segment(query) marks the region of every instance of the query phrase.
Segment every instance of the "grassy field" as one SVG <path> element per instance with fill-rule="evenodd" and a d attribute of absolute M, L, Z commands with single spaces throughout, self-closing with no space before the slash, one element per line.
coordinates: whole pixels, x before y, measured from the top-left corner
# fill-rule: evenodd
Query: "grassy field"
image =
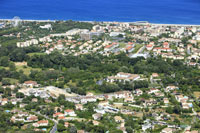
<path fill-rule="evenodd" d="M 200 96 L 200 92 L 194 92 L 194 96 L 197 98 L 199 98 Z"/>
<path fill-rule="evenodd" d="M 119 47 L 121 48 L 125 48 L 127 44 L 125 43 L 119 43 Z"/>
<path fill-rule="evenodd" d="M 9 80 L 11 84 L 17 84 L 19 81 L 17 79 L 9 78 L 2 78 L 4 79 L 8 79 Z"/>
<path fill-rule="evenodd" d="M 144 45 L 140 44 L 135 44 L 135 47 L 132 53 L 135 53 Z"/>
<path fill-rule="evenodd" d="M 37 55 L 45 55 L 45 53 L 42 53 L 39 52 L 35 53 L 31 53 L 27 54 L 30 56 Z"/>
<path fill-rule="evenodd" d="M 29 75 L 31 71 L 32 70 L 36 70 L 41 71 L 41 69 L 39 68 L 33 68 L 26 66 L 16 66 L 17 71 L 23 70 L 21 71 L 23 71 L 25 75 Z"/>
<path fill-rule="evenodd" d="M 0 66 L 0 69 L 4 69 L 3 68 L 7 70 L 10 68 L 8 67 L 6 67 Z"/>

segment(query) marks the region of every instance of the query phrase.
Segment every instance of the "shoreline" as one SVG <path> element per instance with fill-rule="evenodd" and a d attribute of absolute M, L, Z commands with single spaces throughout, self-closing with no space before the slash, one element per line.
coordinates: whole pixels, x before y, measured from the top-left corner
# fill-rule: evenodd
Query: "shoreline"
<path fill-rule="evenodd" d="M 77 20 L 73 20 L 71 21 L 84 22 L 92 23 L 96 22 L 100 22 L 115 23 L 113 22 L 122 23 L 136 24 L 147 25 L 153 25 L 168 26 L 200 26 L 200 24 L 181 24 L 165 23 L 153 23 L 146 21 L 141 21 L 129 22 L 113 21 L 85 21 Z M 68 20 L 42 20 L 26 19 L 20 19 L 20 21 L 35 22 L 49 22 L 64 21 L 70 21 Z M 0 19 L 0 21 L 12 21 L 15 19 Z M 140 22 L 145 22 L 143 23 Z"/>

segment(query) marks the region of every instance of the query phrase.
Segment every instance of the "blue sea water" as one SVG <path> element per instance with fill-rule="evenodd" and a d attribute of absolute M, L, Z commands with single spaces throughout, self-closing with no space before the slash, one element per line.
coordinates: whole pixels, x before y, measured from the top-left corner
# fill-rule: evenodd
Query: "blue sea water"
<path fill-rule="evenodd" d="M 93 21 L 120 21 L 125 22 L 144 21 L 148 21 L 152 23 L 162 23 L 185 24 L 200 24 L 200 0 L 0 0 L 0 19 L 10 19 L 14 17 L 14 16 L 18 16 L 23 19 L 49 20 L 67 20 L 72 19 L 70 20 Z"/>

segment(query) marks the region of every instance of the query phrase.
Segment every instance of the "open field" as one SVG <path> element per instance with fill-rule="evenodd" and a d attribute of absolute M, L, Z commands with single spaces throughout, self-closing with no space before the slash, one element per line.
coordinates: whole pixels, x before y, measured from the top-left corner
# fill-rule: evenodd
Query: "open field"
<path fill-rule="evenodd" d="M 200 92 L 195 92 L 193 93 L 196 98 L 199 98 L 200 96 Z"/>
<path fill-rule="evenodd" d="M 135 45 L 134 49 L 132 53 L 135 53 L 144 45 L 140 44 L 135 44 Z"/>
<path fill-rule="evenodd" d="M 21 62 L 16 62 L 18 63 L 15 63 L 17 71 L 19 72 L 21 69 L 23 71 L 25 75 L 29 75 L 31 71 L 32 70 L 36 70 L 41 71 L 41 69 L 39 68 L 32 68 L 27 66 L 26 62 L 20 63 Z"/>
<path fill-rule="evenodd" d="M 2 78 L 5 79 L 9 80 L 12 85 L 13 83 L 13 85 L 18 83 L 19 81 L 17 79 L 9 78 Z"/>
<path fill-rule="evenodd" d="M 119 43 L 119 47 L 122 48 L 126 47 L 127 44 L 125 43 Z"/>
<path fill-rule="evenodd" d="M 35 53 L 31 53 L 27 54 L 30 56 L 37 55 L 45 55 L 45 53 L 42 53 L 39 52 Z"/>

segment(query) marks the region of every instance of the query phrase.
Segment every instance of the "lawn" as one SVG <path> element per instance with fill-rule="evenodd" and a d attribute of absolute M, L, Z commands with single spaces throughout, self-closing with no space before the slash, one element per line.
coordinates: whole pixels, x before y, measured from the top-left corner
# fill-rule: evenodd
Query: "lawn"
<path fill-rule="evenodd" d="M 125 48 L 127 44 L 125 43 L 119 43 L 119 47 L 121 48 Z"/>
<path fill-rule="evenodd" d="M 144 45 L 140 44 L 135 44 L 134 51 L 133 49 L 132 53 L 135 53 Z"/>

